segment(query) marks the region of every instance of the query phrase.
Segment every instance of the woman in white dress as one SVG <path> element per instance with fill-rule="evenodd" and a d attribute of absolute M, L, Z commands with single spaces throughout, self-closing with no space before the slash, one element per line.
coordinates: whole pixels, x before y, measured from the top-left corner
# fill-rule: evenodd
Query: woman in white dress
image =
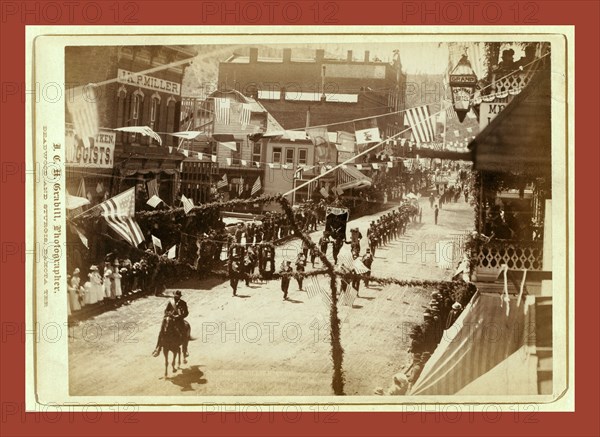
<path fill-rule="evenodd" d="M 97 302 L 97 298 L 96 291 L 93 286 L 91 281 L 92 273 L 91 271 L 88 275 L 89 280 L 85 282 L 84 287 L 84 305 L 89 305 L 94 304 Z"/>
<path fill-rule="evenodd" d="M 119 269 L 120 265 L 118 259 L 115 259 L 113 271 L 113 283 L 114 293 L 117 298 L 120 298 L 122 295 L 121 282 L 121 278 L 122 276 Z"/>
<path fill-rule="evenodd" d="M 68 290 L 70 306 L 71 311 L 79 311 L 81 308 L 79 301 L 80 283 L 80 277 L 79 275 L 80 271 L 77 267 L 74 271 L 69 283 Z"/>
<path fill-rule="evenodd" d="M 95 302 L 99 302 L 103 301 L 104 297 L 104 290 L 102 284 L 102 278 L 98 270 L 98 267 L 94 265 L 90 267 L 90 279 L 92 286 L 92 288 L 95 294 Z"/>
<path fill-rule="evenodd" d="M 104 294 L 105 298 L 109 299 L 113 299 L 114 297 L 112 290 L 112 282 L 113 272 L 110 263 L 106 262 L 104 268 L 104 276 L 103 274 L 104 280 L 103 284 L 104 290 Z"/>

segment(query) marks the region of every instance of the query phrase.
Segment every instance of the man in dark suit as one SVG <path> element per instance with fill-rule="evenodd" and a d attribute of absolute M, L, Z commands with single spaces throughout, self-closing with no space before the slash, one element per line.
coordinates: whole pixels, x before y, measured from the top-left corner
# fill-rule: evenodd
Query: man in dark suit
<path fill-rule="evenodd" d="M 187 303 L 181 299 L 182 293 L 178 289 L 174 294 L 173 299 L 169 301 L 164 312 L 164 317 L 170 316 L 174 321 L 175 326 L 181 336 L 185 335 L 185 327 L 184 320 L 189 314 Z M 163 325 L 161 325 L 156 347 L 153 353 L 155 357 L 159 355 L 162 346 L 161 339 L 163 329 Z M 188 356 L 187 350 L 184 356 Z"/>

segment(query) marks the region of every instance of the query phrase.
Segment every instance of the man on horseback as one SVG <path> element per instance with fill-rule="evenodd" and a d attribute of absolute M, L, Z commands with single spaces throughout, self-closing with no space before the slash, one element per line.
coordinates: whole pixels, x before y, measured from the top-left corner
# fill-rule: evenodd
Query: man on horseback
<path fill-rule="evenodd" d="M 184 300 L 181 299 L 182 293 L 178 289 L 174 294 L 173 300 L 170 299 L 165 310 L 163 322 L 158 338 L 156 347 L 153 353 L 153 357 L 157 357 L 160 353 L 162 345 L 162 341 L 163 327 L 165 323 L 165 319 L 169 317 L 172 319 L 176 330 L 182 339 L 187 333 L 185 318 L 189 315 L 187 304 Z M 188 357 L 187 346 L 184 351 L 184 356 Z"/>

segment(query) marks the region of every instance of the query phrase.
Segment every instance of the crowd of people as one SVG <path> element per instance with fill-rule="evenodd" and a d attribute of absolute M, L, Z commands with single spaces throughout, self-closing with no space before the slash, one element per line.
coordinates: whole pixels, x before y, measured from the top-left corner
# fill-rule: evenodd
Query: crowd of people
<path fill-rule="evenodd" d="M 74 315 L 86 307 L 113 306 L 128 302 L 132 296 L 159 292 L 164 286 L 158 274 L 158 266 L 149 249 L 138 261 L 133 262 L 128 258 L 120 258 L 114 253 L 108 255 L 103 265 L 91 265 L 88 269 L 87 278 L 83 280 L 80 268 L 76 268 L 67 276 L 68 310 L 68 315 Z"/>

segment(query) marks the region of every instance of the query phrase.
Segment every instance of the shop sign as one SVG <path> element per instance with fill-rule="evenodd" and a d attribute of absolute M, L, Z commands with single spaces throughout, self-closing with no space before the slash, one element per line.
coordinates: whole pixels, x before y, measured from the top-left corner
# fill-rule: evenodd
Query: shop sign
<path fill-rule="evenodd" d="M 108 129 L 101 129 L 94 138 L 90 138 L 91 147 L 85 147 L 84 143 L 75 133 L 73 129 L 67 128 L 65 133 L 66 137 L 65 142 L 66 146 L 65 153 L 67 166 L 74 167 L 105 168 L 113 168 L 116 132 Z"/>
<path fill-rule="evenodd" d="M 179 83 L 174 82 L 138 73 L 131 72 L 123 69 L 118 69 L 118 82 L 121 83 L 157 91 L 161 91 L 169 94 L 180 95 L 181 91 Z"/>

